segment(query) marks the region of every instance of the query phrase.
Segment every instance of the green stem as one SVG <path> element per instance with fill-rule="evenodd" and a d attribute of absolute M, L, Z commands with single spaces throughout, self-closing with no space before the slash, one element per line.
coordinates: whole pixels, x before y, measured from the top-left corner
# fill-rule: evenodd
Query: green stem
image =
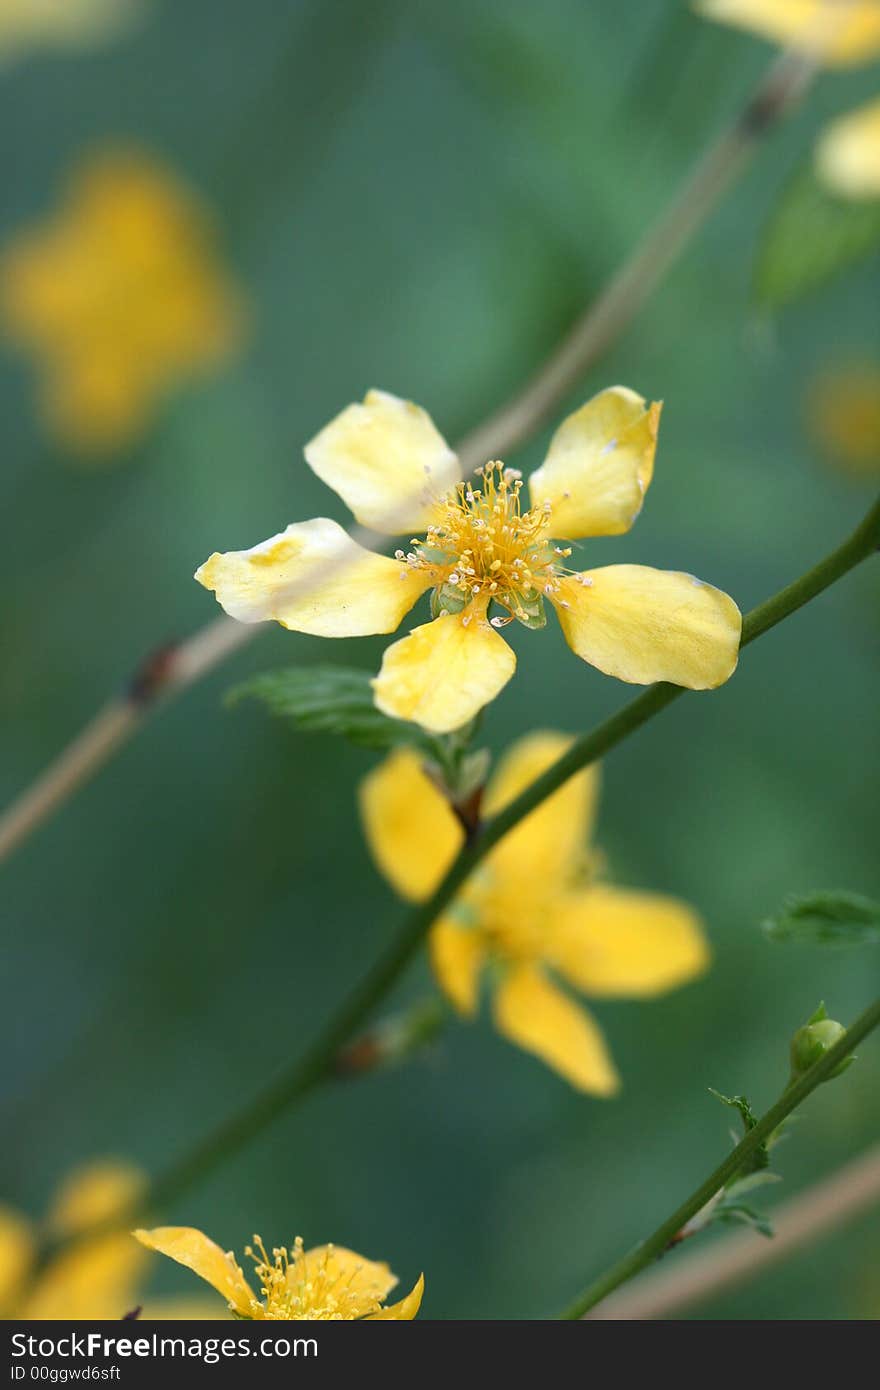
<path fill-rule="evenodd" d="M 711 1200 L 788 1115 L 792 1113 L 820 1083 L 830 1078 L 835 1069 L 871 1031 L 880 1024 L 880 998 L 864 1011 L 839 1041 L 777 1101 L 758 1121 L 726 1158 L 688 1198 L 643 1242 L 590 1284 L 560 1317 L 569 1320 L 579 1319 L 613 1291 L 663 1254 L 684 1226 Z"/>
<path fill-rule="evenodd" d="M 656 683 L 571 746 L 565 754 L 467 842 L 429 900 L 413 910 L 401 930 L 341 1006 L 304 1056 L 155 1182 L 129 1217 L 133 1219 L 168 1205 L 264 1129 L 285 1109 L 331 1074 L 338 1052 L 368 1018 L 416 955 L 431 927 L 470 875 L 502 837 L 579 770 L 601 758 L 685 692 L 681 687 Z M 805 574 L 745 616 L 742 643 L 749 644 L 813 599 L 870 555 L 880 544 L 880 499 L 861 524 L 844 543 Z"/>

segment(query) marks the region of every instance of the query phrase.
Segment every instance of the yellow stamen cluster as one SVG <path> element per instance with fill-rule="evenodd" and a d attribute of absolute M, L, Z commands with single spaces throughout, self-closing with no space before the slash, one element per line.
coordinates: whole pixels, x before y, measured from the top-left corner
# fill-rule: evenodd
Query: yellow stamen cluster
<path fill-rule="evenodd" d="M 270 1320 L 355 1320 L 380 1310 L 380 1302 L 360 1289 L 353 1291 L 350 1286 L 351 1272 L 343 1274 L 334 1262 L 332 1245 L 328 1245 L 321 1253 L 306 1256 L 302 1239 L 297 1237 L 290 1251 L 285 1247 L 273 1247 L 271 1260 L 260 1237 L 254 1234 L 253 1245 L 245 1248 L 245 1253 L 254 1263 L 255 1271 L 265 1303 L 258 1316 Z"/>
<path fill-rule="evenodd" d="M 552 546 L 549 540 L 550 506 L 522 511 L 520 498 L 522 483 L 519 473 L 495 461 L 476 471 L 481 485 L 464 483 L 438 504 L 438 520 L 428 530 L 425 540 L 413 540 L 410 553 L 397 552 L 413 568 L 432 571 L 436 576 L 440 609 L 451 604 L 459 611 L 472 603 L 482 615 L 493 600 L 508 611 L 509 616 L 490 620 L 498 628 L 516 618 L 524 622 L 533 619 L 543 597 L 557 594 L 561 572 L 558 560 L 567 558 L 571 550 Z M 461 621 L 470 621 L 469 613 Z"/>

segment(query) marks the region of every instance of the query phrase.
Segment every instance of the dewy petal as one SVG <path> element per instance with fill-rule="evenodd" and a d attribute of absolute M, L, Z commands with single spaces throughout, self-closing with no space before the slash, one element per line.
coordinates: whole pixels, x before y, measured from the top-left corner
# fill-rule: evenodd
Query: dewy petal
<path fill-rule="evenodd" d="M 833 193 L 848 199 L 880 199 L 880 99 L 876 99 L 851 113 L 832 122 L 821 137 L 816 151 L 816 166 L 819 177 Z"/>
<path fill-rule="evenodd" d="M 214 1242 L 195 1228 L 168 1226 L 149 1230 L 139 1229 L 133 1232 L 136 1239 L 149 1249 L 168 1256 L 191 1270 L 217 1290 L 224 1298 L 234 1311 L 247 1318 L 252 1318 L 256 1301 L 240 1268 L 231 1254 L 227 1254 Z"/>
<path fill-rule="evenodd" d="M 424 1276 L 420 1275 L 412 1290 L 406 1297 L 394 1304 L 375 1313 L 369 1315 L 363 1320 L 413 1320 L 417 1315 L 422 1301 L 424 1290 Z"/>
<path fill-rule="evenodd" d="M 14 1310 L 15 1301 L 24 1285 L 33 1260 L 34 1252 L 34 1242 L 29 1223 L 15 1211 L 6 1207 L 0 1207 L 0 1318 L 9 1318 Z"/>
<path fill-rule="evenodd" d="M 816 55 L 829 66 L 852 66 L 870 61 L 880 53 L 880 4 L 875 0 L 805 0 L 694 0 L 696 10 L 707 18 L 728 23 L 784 45 L 792 44 Z"/>
<path fill-rule="evenodd" d="M 549 531 L 554 537 L 572 538 L 619 534 L 628 530 L 641 510 L 644 496 L 652 477 L 661 408 L 659 403 L 652 404 L 628 388 L 617 386 L 602 391 L 565 420 L 553 436 L 545 462 L 529 479 L 532 506 L 550 505 Z"/>
<path fill-rule="evenodd" d="M 486 954 L 485 941 L 480 929 L 466 927 L 447 917 L 439 919 L 429 935 L 429 951 L 432 968 L 440 986 L 456 1009 L 465 1016 L 473 1016 L 477 1010 L 479 978 Z"/>
<path fill-rule="evenodd" d="M 619 1078 L 606 1047 L 602 1034 L 594 1020 L 533 965 L 523 964 L 510 967 L 500 983 L 494 998 L 494 1018 L 499 1031 L 511 1041 L 542 1059 L 579 1090 L 601 1096 L 611 1096 L 619 1087 Z"/>
<path fill-rule="evenodd" d="M 371 390 L 362 404 L 352 403 L 305 446 L 305 458 L 315 473 L 344 500 L 358 521 L 364 525 L 387 534 L 426 530 L 433 518 L 434 504 L 454 488 L 461 475 L 458 460 L 437 430 L 427 412 L 411 402 L 382 391 Z"/>
<path fill-rule="evenodd" d="M 405 564 L 377 554 L 358 545 L 339 524 L 325 517 L 289 525 L 286 530 L 249 550 L 212 555 L 195 573 L 196 580 L 215 594 L 219 603 L 230 616 L 245 623 L 275 620 L 288 629 L 323 637 L 352 637 L 394 632 L 407 612 L 432 582 L 431 577 Z"/>
<path fill-rule="evenodd" d="M 325 1287 L 344 1290 L 354 1303 L 361 1302 L 363 1307 L 354 1316 L 366 1314 L 388 1295 L 399 1281 L 386 1263 L 372 1261 L 346 1248 L 332 1244 L 312 1248 L 304 1253 L 299 1261 L 288 1266 L 288 1280 L 292 1285 L 320 1280 Z"/>
<path fill-rule="evenodd" d="M 373 683 L 376 704 L 382 712 L 398 719 L 412 720 L 433 733 L 446 733 L 462 727 L 496 696 L 513 675 L 517 661 L 511 648 L 471 605 L 461 615 L 443 615 L 415 629 L 386 650 L 379 674 Z"/>
<path fill-rule="evenodd" d="M 634 565 L 617 565 L 594 570 L 562 580 L 553 599 L 566 640 L 577 655 L 607 674 L 637 685 L 663 681 L 694 689 L 714 688 L 724 683 L 736 669 L 743 618 L 730 596 L 690 575 Z"/>
<path fill-rule="evenodd" d="M 542 884 L 560 882 L 573 875 L 586 856 L 595 818 L 599 787 L 599 767 L 595 764 L 571 777 L 507 835 L 491 853 L 491 862 L 507 880 L 532 879 Z M 570 736 L 553 732 L 535 732 L 516 742 L 502 759 L 490 780 L 484 802 L 485 815 L 493 817 L 562 756 L 572 742 Z"/>
<path fill-rule="evenodd" d="M 367 843 L 380 870 L 400 895 L 410 901 L 424 900 L 431 894 L 461 847 L 463 831 L 448 802 L 425 772 L 422 758 L 408 745 L 394 751 L 362 781 L 359 791 L 360 810 Z"/>
<path fill-rule="evenodd" d="M 709 963 L 709 950 L 698 915 L 686 903 L 670 897 L 600 885 L 561 898 L 549 922 L 547 959 L 574 985 L 593 995 L 625 997 L 651 997 L 681 985 L 701 974 Z"/>

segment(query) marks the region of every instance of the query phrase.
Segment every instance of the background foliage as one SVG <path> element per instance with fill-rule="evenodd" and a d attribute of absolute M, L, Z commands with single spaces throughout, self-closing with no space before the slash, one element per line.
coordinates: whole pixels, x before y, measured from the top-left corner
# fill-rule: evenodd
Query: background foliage
<path fill-rule="evenodd" d="M 244 547 L 301 517 L 344 512 L 301 461 L 301 444 L 339 408 L 374 383 L 422 402 L 452 439 L 518 385 L 626 251 L 769 56 L 761 44 L 694 20 L 676 3 L 585 0 L 370 0 L 154 2 L 131 37 L 78 56 L 35 56 L 0 77 L 1 239 L 46 212 L 69 165 L 90 144 L 120 137 L 146 146 L 199 188 L 217 213 L 227 257 L 252 299 L 252 346 L 222 377 L 183 389 L 140 449 L 111 468 L 79 467 L 46 441 L 33 415 L 30 371 L 9 352 L 0 360 L 3 661 L 0 670 L 0 795 L 17 792 L 154 641 L 188 631 L 214 614 L 190 573 L 211 550 Z M 728 1119 L 706 1087 L 770 1102 L 786 1078 L 788 1036 L 822 997 L 845 1020 L 866 1002 L 875 955 L 769 943 L 758 925 L 789 894 L 839 887 L 878 896 L 876 856 L 880 575 L 867 566 L 748 654 L 736 679 L 712 697 L 688 697 L 608 762 L 599 837 L 621 882 L 681 894 L 704 912 L 716 957 L 707 979 L 659 1002 L 597 1005 L 626 1083 L 619 1101 L 587 1101 L 484 1026 L 454 1027 L 430 1056 L 396 1072 L 322 1091 L 193 1195 L 174 1215 L 239 1248 L 256 1229 L 270 1240 L 333 1238 L 390 1261 L 405 1280 L 426 1267 L 428 1317 L 552 1315 L 590 1273 L 645 1232 L 724 1152 Z M 353 785 L 376 755 L 329 738 L 294 734 L 251 701 L 224 710 L 222 692 L 253 671 L 293 661 L 377 665 L 380 642 L 328 644 L 275 630 L 155 722 L 83 796 L 2 871 L 3 1198 L 34 1210 L 73 1162 L 111 1151 L 161 1166 L 299 1048 L 389 934 L 401 911 L 370 864 L 358 830 Z M 617 379 L 667 403 L 651 501 L 630 537 L 592 544 L 590 558 L 688 568 L 730 591 L 745 609 L 802 570 L 852 526 L 867 497 L 824 466 L 804 433 L 803 408 L 812 375 L 840 360 L 880 352 L 877 258 L 773 320 L 750 301 L 754 255 L 768 212 L 824 119 L 872 92 L 871 74 L 832 74 L 774 143 L 622 343 L 567 404 Z M 876 1217 L 702 1312 L 713 1317 L 847 1317 L 877 1313 L 867 1256 L 880 1231 Z M 485 724 L 493 748 L 538 725 L 579 731 L 622 702 L 626 689 L 571 661 L 556 629 L 518 642 L 521 669 Z M 789 1191 L 856 1152 L 878 1131 L 880 1060 L 872 1047 L 845 1079 L 813 1096 L 778 1161 Z M 509 463 L 536 465 L 549 431 Z M 410 977 L 402 999 L 430 987 L 425 968 Z M 186 1287 L 188 1276 L 168 1265 L 162 1287 Z"/>

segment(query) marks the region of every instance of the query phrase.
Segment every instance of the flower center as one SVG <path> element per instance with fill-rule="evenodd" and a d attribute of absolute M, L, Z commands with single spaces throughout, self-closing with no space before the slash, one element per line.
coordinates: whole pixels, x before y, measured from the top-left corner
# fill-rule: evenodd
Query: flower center
<path fill-rule="evenodd" d="M 531 627 L 544 626 L 543 598 L 557 593 L 560 576 L 559 561 L 570 556 L 570 550 L 553 545 L 549 539 L 550 505 L 522 512 L 520 497 L 522 482 L 520 474 L 496 461 L 478 470 L 475 484 L 463 483 L 438 504 L 438 519 L 429 529 L 424 540 L 413 540 L 410 553 L 397 552 L 397 556 L 419 570 L 432 570 L 436 576 L 433 604 L 435 614 L 460 612 L 472 603 L 484 613 L 491 601 L 501 606 L 508 614 L 490 619 L 498 628 L 515 619 Z"/>
<path fill-rule="evenodd" d="M 340 1268 L 330 1244 L 321 1253 L 306 1255 L 301 1237 L 297 1237 L 290 1251 L 285 1247 L 274 1247 L 270 1258 L 260 1237 L 255 1235 L 253 1246 L 246 1247 L 245 1254 L 252 1259 L 265 1303 L 257 1316 L 271 1320 L 355 1320 L 380 1310 L 380 1301 L 361 1289 L 353 1290 L 351 1286 L 352 1274 Z"/>

